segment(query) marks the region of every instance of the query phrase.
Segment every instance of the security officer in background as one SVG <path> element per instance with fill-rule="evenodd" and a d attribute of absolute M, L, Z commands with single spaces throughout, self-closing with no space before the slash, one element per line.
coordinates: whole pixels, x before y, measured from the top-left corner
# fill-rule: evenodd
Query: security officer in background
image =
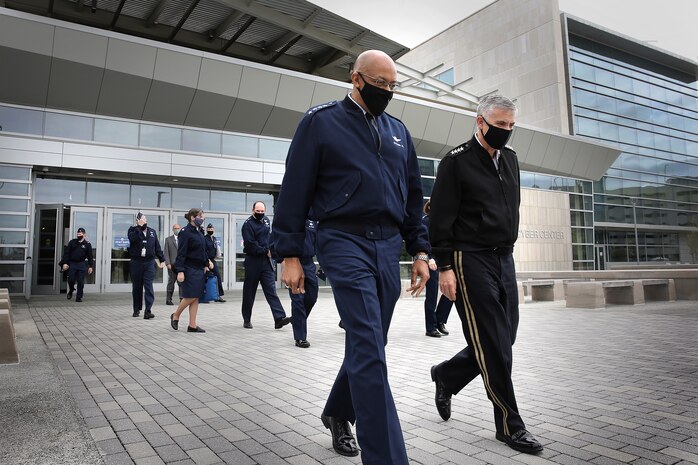
<path fill-rule="evenodd" d="M 363 464 L 408 465 L 408 460 L 403 435 L 388 379 L 385 345 L 393 312 L 401 292 L 399 257 L 404 240 L 407 251 L 415 257 L 409 290 L 414 295 L 420 294 L 429 278 L 427 259 L 431 250 L 426 229 L 421 222 L 423 196 L 417 155 L 409 132 L 403 123 L 384 112 L 397 85 L 397 68 L 390 56 L 378 50 L 368 50 L 358 56 L 351 74 L 352 89 L 344 99 L 310 109 L 299 123 L 287 156 L 286 169 L 278 199 L 274 227 L 276 253 L 283 259 L 282 281 L 295 293 L 304 293 L 306 276 L 300 262 L 305 242 L 305 221 L 308 217 L 318 220 L 316 254 L 332 286 L 335 302 L 346 333 L 344 358 L 322 413 L 321 421 L 331 432 L 333 449 L 341 455 L 355 456 L 360 454 L 349 423 L 356 423 Z"/>
<path fill-rule="evenodd" d="M 468 345 L 453 357 L 431 368 L 431 377 L 435 384 L 435 404 L 440 415 L 445 421 L 451 416 L 451 396 L 458 393 L 474 378 L 481 375 L 487 394 L 493 405 L 497 440 L 520 452 L 534 454 L 543 450 L 543 446 L 527 431 L 518 409 L 512 381 L 512 347 L 515 341 L 519 320 L 518 295 L 513 256 L 513 246 L 518 237 L 520 194 L 520 171 L 515 151 L 506 145 L 515 125 L 516 107 L 511 100 L 503 96 L 491 95 L 483 98 L 478 105 L 476 121 L 477 131 L 469 141 L 450 151 L 440 163 L 431 198 L 429 235 L 439 271 L 439 285 L 443 295 L 455 302 Z"/>
<path fill-rule="evenodd" d="M 130 242 L 129 253 L 131 259 L 130 270 L 132 285 L 133 309 L 133 317 L 139 317 L 143 304 L 143 295 L 145 290 L 145 308 L 144 319 L 150 319 L 155 317 L 151 310 L 154 300 L 153 281 L 155 277 L 155 258 L 159 259 L 161 268 L 165 268 L 166 262 L 155 230 L 147 226 L 147 217 L 139 212 L 136 218 L 138 223 L 128 229 L 128 237 Z"/>
<path fill-rule="evenodd" d="M 207 226 L 206 245 L 207 258 L 213 263 L 213 273 L 216 277 L 219 297 L 217 302 L 227 302 L 222 297 L 224 294 L 220 272 L 215 259 L 220 258 L 217 251 L 219 250 L 217 241 L 214 235 L 214 227 L 210 222 Z"/>
<path fill-rule="evenodd" d="M 318 299 L 318 279 L 316 267 L 314 262 L 317 222 L 310 219 L 306 221 L 306 235 L 303 255 L 299 258 L 305 278 L 305 294 L 295 293 L 289 288 L 289 294 L 291 299 L 292 311 L 291 322 L 296 346 L 302 348 L 309 348 L 310 344 L 307 339 L 307 320 L 310 313 Z"/>
<path fill-rule="evenodd" d="M 271 309 L 275 323 L 275 329 L 279 329 L 288 324 L 291 320 L 286 314 L 276 292 L 275 273 L 270 248 L 270 237 L 271 231 L 269 218 L 265 216 L 266 208 L 264 202 L 258 201 L 253 204 L 252 210 L 253 214 L 243 224 L 241 231 L 244 243 L 243 248 L 245 255 L 244 265 L 245 269 L 245 277 L 243 287 L 242 312 L 244 328 L 252 329 L 251 315 L 258 285 L 261 283 L 265 297 Z"/>
<path fill-rule="evenodd" d="M 77 231 L 76 238 L 71 240 L 68 245 L 59 264 L 64 272 L 68 271 L 68 288 L 67 299 L 71 299 L 77 282 L 77 289 L 76 302 L 82 302 L 85 274 L 86 270 L 88 274 L 92 274 L 94 265 L 93 251 L 91 243 L 85 239 L 85 229 L 81 227 Z"/>

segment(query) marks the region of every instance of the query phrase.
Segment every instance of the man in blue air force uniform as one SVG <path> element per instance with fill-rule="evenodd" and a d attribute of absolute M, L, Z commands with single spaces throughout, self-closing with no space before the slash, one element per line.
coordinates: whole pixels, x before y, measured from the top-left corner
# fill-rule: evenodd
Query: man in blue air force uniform
<path fill-rule="evenodd" d="M 90 242 L 85 239 L 85 229 L 81 227 L 77 229 L 76 238 L 70 241 L 59 264 L 64 272 L 68 271 L 68 288 L 67 299 L 71 299 L 77 282 L 77 289 L 76 302 L 82 302 L 85 277 L 85 273 L 92 274 L 94 266 L 93 248 Z"/>
<path fill-rule="evenodd" d="M 420 294 L 429 276 L 427 260 L 430 249 L 426 229 L 421 223 L 422 193 L 418 162 L 410 134 L 402 122 L 384 113 L 396 86 L 397 72 L 393 60 L 382 51 L 370 50 L 359 55 L 351 75 L 352 91 L 344 100 L 321 105 L 308 111 L 300 123 L 289 150 L 274 222 L 277 254 L 283 259 L 282 281 L 295 293 L 304 293 L 304 273 L 298 257 L 302 256 L 306 236 L 305 221 L 307 217 L 318 221 L 316 250 L 321 265 L 332 285 L 336 304 L 346 332 L 345 356 L 321 417 L 324 425 L 331 430 L 333 447 L 341 455 L 354 456 L 359 454 L 349 423 L 357 422 L 357 435 L 364 464 L 404 465 L 408 463 L 402 432 L 388 381 L 385 348 L 389 326 L 395 305 L 400 295 L 399 256 L 403 240 L 409 253 L 415 256 L 410 291 L 415 295 Z"/>

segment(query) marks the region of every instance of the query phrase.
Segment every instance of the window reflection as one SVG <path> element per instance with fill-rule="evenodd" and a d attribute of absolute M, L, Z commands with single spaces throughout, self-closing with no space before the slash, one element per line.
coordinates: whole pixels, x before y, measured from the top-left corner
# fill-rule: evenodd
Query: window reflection
<path fill-rule="evenodd" d="M 133 123 L 113 120 L 101 119 L 95 119 L 94 141 L 99 142 L 123 145 L 138 146 L 138 123 Z"/>
<path fill-rule="evenodd" d="M 181 129 L 152 125 L 142 124 L 140 131 L 140 145 L 146 147 L 161 148 L 177 150 L 180 150 L 181 146 Z"/>
<path fill-rule="evenodd" d="M 258 139 L 253 137 L 238 136 L 238 135 L 223 134 L 222 143 L 222 154 L 227 155 L 254 158 L 258 158 Z"/>
<path fill-rule="evenodd" d="M 290 146 L 290 142 L 270 139 L 259 139 L 259 158 L 274 160 L 285 160 Z"/>
<path fill-rule="evenodd" d="M 221 153 L 221 135 L 222 134 L 204 131 L 188 130 L 182 130 L 182 151 L 199 152 L 219 154 Z"/>
<path fill-rule="evenodd" d="M 43 112 L 12 107 L 0 106 L 0 125 L 4 132 L 15 132 L 19 133 L 39 135 L 43 134 Z"/>
<path fill-rule="evenodd" d="M 192 208 L 200 208 L 206 211 L 210 210 L 209 194 L 209 190 L 185 188 L 172 188 L 172 208 L 178 208 L 187 211 Z"/>
<path fill-rule="evenodd" d="M 125 184 L 102 182 L 95 182 L 89 181 L 87 184 L 87 203 L 97 205 L 129 206 L 129 186 Z"/>
<path fill-rule="evenodd" d="M 171 188 L 164 186 L 154 186 L 132 185 L 131 188 L 131 192 L 130 205 L 136 207 L 146 207 L 167 208 L 171 208 Z"/>
<path fill-rule="evenodd" d="M 92 140 L 93 132 L 93 118 L 72 115 L 52 113 L 46 113 L 45 118 L 45 136 L 84 140 Z"/>

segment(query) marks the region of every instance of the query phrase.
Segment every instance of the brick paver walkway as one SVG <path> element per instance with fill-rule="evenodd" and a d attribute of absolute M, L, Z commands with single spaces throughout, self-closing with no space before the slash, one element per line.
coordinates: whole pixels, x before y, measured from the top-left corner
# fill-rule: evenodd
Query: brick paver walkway
<path fill-rule="evenodd" d="M 156 306 L 154 320 L 130 317 L 129 295 L 87 295 L 82 305 L 66 301 L 64 296 L 31 299 L 29 309 L 106 464 L 333 464 L 361 463 L 359 458 L 344 458 L 332 452 L 330 435 L 318 418 L 342 357 L 344 338 L 331 295 L 323 293 L 309 320 L 309 349 L 295 348 L 290 326 L 275 331 L 267 303 L 259 295 L 253 313 L 254 330 L 242 329 L 239 294 L 227 293 L 228 303 L 201 305 L 199 321 L 206 335 L 171 330 L 168 319 L 173 307 Z M 514 383 L 521 412 L 530 430 L 547 448 L 537 457 L 517 453 L 494 439 L 493 412 L 479 378 L 453 399 L 453 418 L 443 423 L 433 405 L 434 386 L 429 377 L 429 367 L 461 350 L 465 343 L 455 309 L 448 325 L 452 335 L 438 339 L 424 337 L 422 299 L 402 299 L 398 304 L 389 337 L 389 374 L 412 464 L 448 464 L 698 464 L 698 306 L 697 302 L 655 303 L 632 307 L 612 307 L 601 311 L 564 308 L 564 303 L 528 303 L 521 306 L 521 323 L 514 356 Z M 180 325 L 186 329 L 186 312 Z"/>

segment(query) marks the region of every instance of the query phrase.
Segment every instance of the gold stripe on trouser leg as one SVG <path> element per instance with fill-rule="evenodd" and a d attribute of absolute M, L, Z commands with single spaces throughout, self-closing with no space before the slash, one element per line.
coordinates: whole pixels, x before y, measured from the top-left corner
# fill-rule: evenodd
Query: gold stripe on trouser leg
<path fill-rule="evenodd" d="M 508 412 L 506 407 L 496 395 L 490 385 L 489 376 L 484 354 L 482 347 L 473 309 L 470 304 L 465 283 L 463 269 L 463 252 L 454 251 L 454 261 L 456 264 L 456 275 L 461 292 L 460 295 L 464 303 L 466 317 L 473 344 L 473 351 L 480 367 L 484 385 L 492 400 L 502 411 L 503 415 L 503 422 L 504 434 L 510 436 L 507 420 L 508 416 Z"/>

